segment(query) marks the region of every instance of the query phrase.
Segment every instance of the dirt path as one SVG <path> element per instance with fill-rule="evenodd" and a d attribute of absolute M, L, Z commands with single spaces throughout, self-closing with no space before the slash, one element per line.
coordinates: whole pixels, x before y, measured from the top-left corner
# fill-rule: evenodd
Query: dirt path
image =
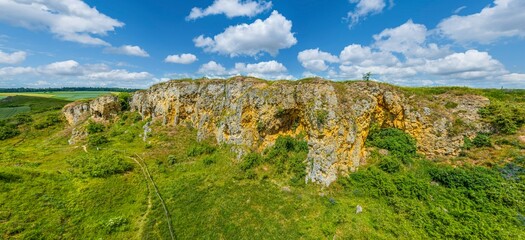
<path fill-rule="evenodd" d="M 153 206 L 152 199 L 152 193 L 146 170 L 144 168 L 140 162 L 137 159 L 130 157 L 137 165 L 139 165 L 143 173 L 143 175 L 146 181 L 146 184 L 148 192 L 147 208 L 140 220 L 139 233 L 139 238 L 141 238 L 142 240 L 142 236 L 144 236 L 145 227 L 147 223 L 147 218 L 149 215 Z"/>
<path fill-rule="evenodd" d="M 146 223 L 147 217 L 151 211 L 152 207 L 151 191 L 150 184 L 152 185 L 155 192 L 160 201 L 163 208 L 168 226 L 170 233 L 171 239 L 174 240 L 175 236 L 172 225 L 171 220 L 170 214 L 168 210 L 164 200 L 161 195 L 156 184 L 151 176 L 148 168 L 144 161 L 144 159 L 137 154 L 135 154 L 140 161 L 135 158 L 131 157 L 141 168 L 148 184 L 148 207 L 146 211 L 141 220 L 142 221 L 139 232 L 142 236 L 144 229 Z"/>

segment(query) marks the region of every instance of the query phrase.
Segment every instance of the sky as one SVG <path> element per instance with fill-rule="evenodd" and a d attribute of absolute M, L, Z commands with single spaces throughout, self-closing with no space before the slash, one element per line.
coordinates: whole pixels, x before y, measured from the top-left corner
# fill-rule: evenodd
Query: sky
<path fill-rule="evenodd" d="M 316 76 L 336 81 L 361 79 L 365 73 L 371 73 L 373 80 L 406 86 L 465 86 L 487 88 L 525 88 L 525 0 L 330 0 L 197 0 L 189 1 L 155 0 L 0 0 L 0 88 L 23 87 L 37 88 L 74 86 L 146 88 L 156 83 L 180 78 L 226 78 L 239 75 L 259 77 L 270 80 L 281 79 L 293 80 Z"/>

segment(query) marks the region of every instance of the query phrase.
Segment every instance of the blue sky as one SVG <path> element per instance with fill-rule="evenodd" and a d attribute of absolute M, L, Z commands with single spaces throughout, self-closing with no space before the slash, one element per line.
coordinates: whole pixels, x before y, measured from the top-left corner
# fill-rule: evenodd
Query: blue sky
<path fill-rule="evenodd" d="M 160 0 L 153 1 L 101 0 L 0 0 L 0 87 L 114 86 L 143 88 L 169 79 L 206 77 L 223 78 L 238 75 L 247 75 L 270 79 L 298 79 L 311 76 L 318 76 L 334 80 L 360 79 L 364 73 L 371 72 L 375 80 L 401 85 L 418 86 L 448 85 L 482 87 L 525 88 L 525 0 L 417 0 L 335 0 L 331 1 L 309 0 L 206 0 L 184 1 Z"/>

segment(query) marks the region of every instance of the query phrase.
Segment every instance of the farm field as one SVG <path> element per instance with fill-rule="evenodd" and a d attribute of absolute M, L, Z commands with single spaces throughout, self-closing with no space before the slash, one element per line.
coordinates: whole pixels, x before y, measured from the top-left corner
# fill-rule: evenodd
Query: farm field
<path fill-rule="evenodd" d="M 112 93 L 105 91 L 63 91 L 65 92 L 59 91 L 61 92 L 31 92 L 9 93 L 0 93 L 0 99 L 10 96 L 14 96 L 19 95 L 37 97 L 53 98 L 66 100 L 73 101 L 83 99 L 88 99 L 95 98 L 99 96 Z"/>

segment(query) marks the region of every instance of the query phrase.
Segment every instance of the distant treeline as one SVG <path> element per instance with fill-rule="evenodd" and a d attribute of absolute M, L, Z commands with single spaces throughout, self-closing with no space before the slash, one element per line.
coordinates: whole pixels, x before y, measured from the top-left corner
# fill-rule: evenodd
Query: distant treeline
<path fill-rule="evenodd" d="M 54 92 L 75 91 L 97 91 L 118 92 L 133 92 L 141 89 L 122 88 L 118 88 L 90 87 L 64 87 L 62 88 L 0 88 L 0 92 L 6 93 L 27 92 Z"/>

